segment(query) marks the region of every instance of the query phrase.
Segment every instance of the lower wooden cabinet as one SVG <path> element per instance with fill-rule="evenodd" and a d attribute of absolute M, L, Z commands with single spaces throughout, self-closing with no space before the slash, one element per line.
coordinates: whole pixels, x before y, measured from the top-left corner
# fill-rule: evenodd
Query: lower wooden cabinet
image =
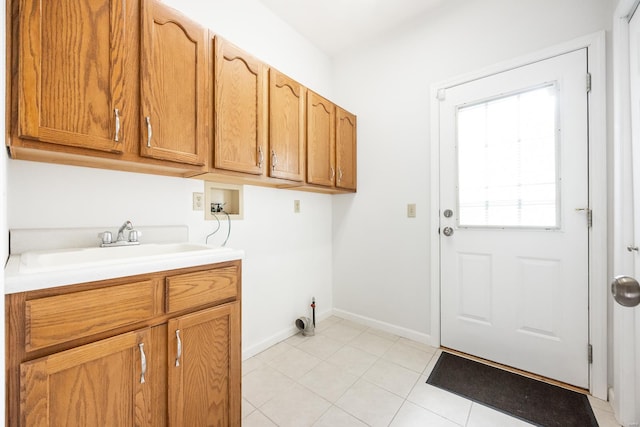
<path fill-rule="evenodd" d="M 64 426 L 68 427 L 101 426 L 151 426 L 150 399 L 150 388 L 153 382 L 145 383 L 146 365 L 145 343 L 149 349 L 149 329 L 128 333 L 40 358 L 20 364 L 20 426 Z"/>
<path fill-rule="evenodd" d="M 169 359 L 168 394 L 168 406 L 170 425 L 175 426 L 239 426 L 241 421 L 240 416 L 241 401 L 240 386 L 240 347 L 236 341 L 240 333 L 240 310 L 237 302 L 223 306 L 201 311 L 170 320 L 168 325 Z"/>
<path fill-rule="evenodd" d="M 223 263 L 84 284 L 7 295 L 7 382 L 8 426 L 177 426 L 239 426 L 241 422 L 241 312 L 240 293 L 241 261 Z M 117 304 L 124 288 L 131 297 L 139 297 L 139 306 L 130 308 L 138 314 L 124 317 L 121 322 L 112 322 L 109 307 L 110 290 Z M 67 313 L 76 317 L 74 324 L 47 329 L 43 323 L 50 311 L 49 306 L 60 303 L 60 311 L 53 319 L 63 319 Z M 183 298 L 180 304 L 169 305 L 169 295 L 177 298 L 186 291 L 199 293 L 201 299 Z M 30 346 L 30 336 L 37 330 L 42 337 L 38 347 Z M 96 295 L 100 295 L 105 304 L 85 304 Z M 84 323 L 93 332 L 87 335 Z M 77 297 L 78 305 L 69 304 Z"/>

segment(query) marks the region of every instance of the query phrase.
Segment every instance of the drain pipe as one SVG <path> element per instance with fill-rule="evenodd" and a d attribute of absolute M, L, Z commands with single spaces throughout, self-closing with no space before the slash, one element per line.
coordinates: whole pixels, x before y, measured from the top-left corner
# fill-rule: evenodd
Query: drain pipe
<path fill-rule="evenodd" d="M 312 297 L 312 305 L 311 303 L 313 321 L 307 317 L 300 317 L 295 320 L 295 324 L 298 329 L 302 331 L 303 336 L 315 336 L 315 297 Z"/>
<path fill-rule="evenodd" d="M 314 327 L 311 321 L 312 320 L 307 317 L 298 317 L 300 318 L 296 319 L 295 324 L 298 329 L 302 331 L 302 335 L 305 336 L 314 336 L 315 334 Z"/>

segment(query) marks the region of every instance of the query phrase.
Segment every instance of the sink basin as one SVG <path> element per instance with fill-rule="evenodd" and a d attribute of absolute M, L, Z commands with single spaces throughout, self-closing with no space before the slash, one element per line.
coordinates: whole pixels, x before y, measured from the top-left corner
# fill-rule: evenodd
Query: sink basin
<path fill-rule="evenodd" d="M 244 251 L 225 247 L 217 247 L 193 243 L 146 243 L 134 246 L 98 247 L 28 251 L 11 255 L 6 263 L 4 271 L 4 293 L 8 294 L 111 279 L 200 266 L 240 260 L 244 259 Z"/>
<path fill-rule="evenodd" d="M 144 244 L 132 246 L 123 246 L 102 248 L 98 247 L 70 249 L 64 249 L 52 251 L 33 251 L 23 253 L 20 258 L 20 272 L 35 272 L 75 268 L 83 268 L 101 265 L 130 263 L 157 260 L 164 258 L 171 259 L 178 257 L 186 257 L 206 253 L 203 251 L 216 252 L 227 250 L 226 248 L 214 248 L 203 244 L 183 243 L 173 243 L 169 244 Z"/>

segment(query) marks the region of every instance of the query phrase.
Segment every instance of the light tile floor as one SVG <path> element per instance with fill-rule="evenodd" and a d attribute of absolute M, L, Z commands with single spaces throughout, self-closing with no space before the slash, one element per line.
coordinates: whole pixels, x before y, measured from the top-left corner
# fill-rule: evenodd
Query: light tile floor
<path fill-rule="evenodd" d="M 314 337 L 296 335 L 243 362 L 242 407 L 243 427 L 308 427 L 408 426 L 477 427 L 525 426 L 529 424 L 427 384 L 426 381 L 441 351 L 423 344 L 354 323 L 334 316 L 319 323 Z M 592 407 L 601 427 L 618 426 L 608 403 L 589 397 Z"/>

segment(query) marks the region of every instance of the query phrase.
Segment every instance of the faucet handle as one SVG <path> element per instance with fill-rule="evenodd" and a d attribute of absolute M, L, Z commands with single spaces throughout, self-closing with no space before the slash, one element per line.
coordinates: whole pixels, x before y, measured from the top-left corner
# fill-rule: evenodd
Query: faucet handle
<path fill-rule="evenodd" d="M 110 231 L 106 231 L 97 235 L 99 236 L 97 237 L 101 238 L 102 244 L 108 244 L 112 243 L 112 234 Z"/>
<path fill-rule="evenodd" d="M 139 238 L 141 237 L 142 233 L 143 232 L 134 229 L 130 231 L 129 230 L 128 241 L 131 242 L 139 242 Z"/>

